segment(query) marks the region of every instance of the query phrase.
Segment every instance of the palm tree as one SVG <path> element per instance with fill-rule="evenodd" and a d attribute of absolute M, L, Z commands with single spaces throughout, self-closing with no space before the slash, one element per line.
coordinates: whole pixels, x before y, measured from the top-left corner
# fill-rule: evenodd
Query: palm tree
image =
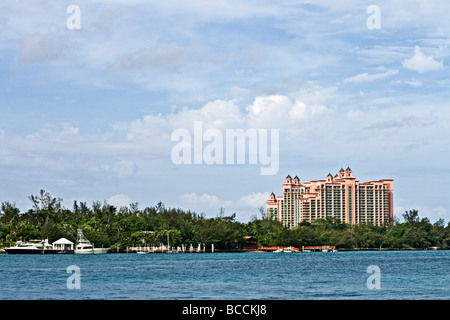
<path fill-rule="evenodd" d="M 41 188 L 39 196 L 32 195 L 28 197 L 33 203 L 33 209 L 36 216 L 44 219 L 43 224 L 47 223 L 51 215 L 55 214 L 56 210 L 61 209 L 60 203 L 62 202 L 62 198 L 53 198 L 50 193 L 42 189 Z"/>

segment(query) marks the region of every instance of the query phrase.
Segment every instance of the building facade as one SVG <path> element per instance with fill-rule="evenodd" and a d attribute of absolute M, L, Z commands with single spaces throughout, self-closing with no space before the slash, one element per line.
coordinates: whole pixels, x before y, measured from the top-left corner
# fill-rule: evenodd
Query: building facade
<path fill-rule="evenodd" d="M 334 176 L 329 173 L 325 180 L 318 180 L 302 183 L 298 177 L 287 176 L 282 186 L 283 196 L 277 196 L 272 192 L 267 202 L 267 218 L 280 221 L 286 228 L 292 228 L 304 221 L 311 222 L 317 219 L 333 218 L 349 224 L 371 224 L 381 226 L 393 221 L 393 179 L 385 179 L 360 183 L 353 175 L 352 171 L 348 166 L 346 170 L 342 169 Z"/>

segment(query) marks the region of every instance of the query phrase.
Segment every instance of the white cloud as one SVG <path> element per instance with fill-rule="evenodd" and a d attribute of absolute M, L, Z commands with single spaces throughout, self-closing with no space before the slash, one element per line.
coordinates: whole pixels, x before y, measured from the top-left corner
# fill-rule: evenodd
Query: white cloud
<path fill-rule="evenodd" d="M 117 194 L 107 199 L 107 203 L 108 203 L 117 207 L 128 206 L 131 202 L 131 198 L 128 196 L 124 194 Z"/>
<path fill-rule="evenodd" d="M 172 132 L 176 129 L 186 129 L 192 132 L 194 121 L 202 121 L 203 130 L 213 128 L 224 131 L 226 129 L 247 129 L 251 128 L 258 129 L 286 128 L 288 124 L 295 124 L 303 120 L 312 120 L 320 116 L 334 112 L 334 107 L 328 105 L 330 99 L 327 95 L 328 88 L 315 87 L 308 91 L 296 93 L 294 97 L 286 95 L 257 96 L 252 103 L 244 107 L 239 106 L 234 100 L 215 100 L 207 103 L 197 110 L 185 107 L 181 109 L 172 108 L 172 112 L 167 114 L 147 115 L 140 119 L 131 122 L 118 124 L 114 127 L 125 134 L 128 142 L 136 147 L 145 147 L 155 153 L 163 153 L 168 154 L 167 148 L 171 148 L 170 139 Z M 293 129 L 298 130 L 301 126 L 295 125 Z M 331 96 L 334 97 L 334 91 L 332 90 Z M 307 127 L 303 124 L 302 128 Z M 312 123 L 307 125 L 312 126 Z"/>
<path fill-rule="evenodd" d="M 256 97 L 253 103 L 246 107 L 250 121 L 254 123 L 268 122 L 277 123 L 281 120 L 286 118 L 286 116 L 289 112 L 292 107 L 292 103 L 289 97 L 281 95 L 272 95 L 270 96 L 266 96 Z"/>
<path fill-rule="evenodd" d="M 82 139 L 79 128 L 71 126 L 70 124 L 64 123 L 40 129 L 39 131 L 28 134 L 23 137 L 12 137 L 14 143 L 9 144 L 9 147 L 27 152 L 33 152 L 35 151 L 40 152 L 44 150 L 51 151 L 54 153 L 58 151 L 62 151 L 70 153 L 75 153 L 78 151 L 73 149 L 73 145 L 77 144 Z"/>
<path fill-rule="evenodd" d="M 249 89 L 238 87 L 240 86 L 233 86 L 230 90 L 230 92 L 233 98 L 237 101 L 241 100 L 241 99 L 249 96 L 250 94 L 251 96 L 251 92 Z"/>
<path fill-rule="evenodd" d="M 186 193 L 179 197 L 179 199 L 183 206 L 187 206 L 188 208 L 197 212 L 202 212 L 212 216 L 216 213 L 219 213 L 221 208 L 225 209 L 225 214 L 228 215 L 233 213 L 237 213 L 237 220 L 246 221 L 253 215 L 258 215 L 258 208 L 265 205 L 269 196 L 269 192 L 258 192 L 256 193 L 248 194 L 240 197 L 236 200 L 221 200 L 218 196 L 204 193 L 200 195 L 196 193 Z"/>
<path fill-rule="evenodd" d="M 240 197 L 239 202 L 242 206 L 244 206 L 252 208 L 256 208 L 261 206 L 265 206 L 267 200 L 268 200 L 270 193 L 266 192 L 257 192 L 259 193 L 254 193 L 250 194 Z"/>
<path fill-rule="evenodd" d="M 26 36 L 22 39 L 20 55 L 18 61 L 21 64 L 28 64 L 43 63 L 50 62 L 61 56 L 63 49 L 60 43 L 56 43 L 55 41 L 48 39 L 42 36 L 38 33 L 34 33 L 36 34 Z"/>
<path fill-rule="evenodd" d="M 387 71 L 380 73 L 374 74 L 362 73 L 357 75 L 353 77 L 347 78 L 343 81 L 346 83 L 354 83 L 369 82 L 377 80 L 384 79 L 397 74 L 399 70 L 387 70 Z"/>
<path fill-rule="evenodd" d="M 199 18 L 216 21 L 219 19 L 233 19 L 233 21 L 238 18 L 250 18 L 256 16 L 269 16 L 274 15 L 278 9 L 269 3 L 262 3 L 256 7 L 247 1 L 233 0 L 217 0 L 213 2 L 206 0 L 195 0 L 184 2 L 180 2 L 176 0 L 167 0 L 165 1 L 152 3 L 152 8 L 154 10 L 162 15 L 166 15 L 176 13 L 191 16 L 198 20 Z M 144 5 L 149 3 L 145 0 L 96 0 L 97 3 L 117 4 L 122 6 L 127 5 Z"/>
<path fill-rule="evenodd" d="M 183 128 L 190 130 L 193 128 L 194 121 L 201 121 L 203 125 L 203 129 L 214 128 L 221 130 L 228 128 L 246 128 L 247 124 L 246 115 L 241 112 L 239 106 L 232 100 L 227 101 L 223 100 L 217 100 L 207 103 L 202 107 L 198 109 L 192 109 L 186 108 L 164 115 L 160 114 L 156 115 L 147 115 L 140 119 L 127 123 L 116 124 L 115 128 L 125 132 L 128 142 L 143 145 L 153 146 L 153 151 L 167 151 L 167 147 L 170 147 L 170 137 L 174 129 Z"/>
<path fill-rule="evenodd" d="M 142 48 L 131 54 L 124 55 L 117 58 L 111 65 L 114 70 L 127 71 L 144 71 L 147 69 L 162 69 L 171 72 L 179 72 L 181 68 L 189 62 L 200 62 L 201 58 L 198 53 L 192 48 L 184 48 L 179 46 L 163 44 L 152 48 Z"/>
<path fill-rule="evenodd" d="M 187 193 L 180 196 L 179 199 L 182 203 L 190 207 L 190 208 L 194 208 L 201 211 L 218 210 L 222 206 L 222 202 L 217 196 L 204 193 L 200 195 L 193 193 Z"/>
<path fill-rule="evenodd" d="M 412 58 L 403 61 L 403 67 L 409 70 L 417 71 L 418 73 L 422 73 L 430 71 L 443 70 L 443 61 L 438 61 L 434 60 L 432 56 L 427 56 L 422 53 L 419 46 L 415 46 L 414 55 Z"/>
<path fill-rule="evenodd" d="M 356 110 L 352 109 L 347 112 L 347 118 L 350 120 L 359 121 L 363 119 L 364 117 L 364 112 L 360 110 Z"/>
<path fill-rule="evenodd" d="M 135 168 L 135 164 L 131 161 L 124 160 L 120 160 L 120 161 L 115 163 L 113 167 L 113 169 L 120 178 L 125 178 L 131 176 L 134 172 Z"/>
<path fill-rule="evenodd" d="M 433 223 L 440 219 L 444 219 L 447 224 L 449 221 L 449 217 L 447 209 L 443 207 L 431 207 L 418 203 L 411 203 L 411 201 L 407 201 L 404 199 L 395 199 L 394 203 L 397 202 L 401 203 L 394 206 L 394 211 L 396 216 L 400 222 L 404 222 L 403 214 L 408 211 L 413 209 L 418 210 L 419 216 L 420 219 L 424 218 L 428 218 Z"/>
<path fill-rule="evenodd" d="M 134 172 L 135 170 L 135 165 L 133 161 L 127 160 L 123 160 L 123 159 L 110 164 L 102 164 L 99 166 L 94 167 L 89 170 L 94 173 L 98 172 L 102 173 L 106 173 L 110 176 L 116 177 L 119 178 L 127 178 L 131 176 Z"/>
<path fill-rule="evenodd" d="M 422 81 L 418 80 L 406 80 L 404 81 L 398 80 L 391 83 L 395 84 L 399 84 L 397 85 L 405 84 L 409 85 L 415 88 L 417 88 L 423 85 Z"/>
<path fill-rule="evenodd" d="M 246 107 L 246 111 L 248 112 L 248 121 L 250 126 L 262 128 L 285 128 L 289 124 L 293 124 L 297 121 L 302 120 L 309 120 L 317 116 L 334 111 L 331 107 L 319 102 L 324 99 L 321 92 L 317 94 L 316 90 L 312 90 L 304 101 L 285 95 L 280 95 L 260 96 L 255 98 L 254 102 Z M 310 103 L 304 102 L 309 99 Z M 314 95 L 318 95 L 318 97 L 313 97 Z M 299 127 L 298 125 L 293 127 L 295 128 Z"/>
<path fill-rule="evenodd" d="M 439 218 L 448 218 L 448 212 L 446 208 L 442 207 L 431 208 L 431 214 L 436 217 Z"/>

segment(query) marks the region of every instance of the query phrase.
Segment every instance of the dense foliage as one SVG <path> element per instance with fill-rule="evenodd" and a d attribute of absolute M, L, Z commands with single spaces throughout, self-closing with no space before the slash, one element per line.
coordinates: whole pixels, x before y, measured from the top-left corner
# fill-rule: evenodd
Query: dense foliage
<path fill-rule="evenodd" d="M 139 208 L 137 203 L 118 208 L 105 202 L 94 202 L 91 207 L 75 201 L 72 209 L 62 208 L 60 199 L 52 197 L 48 192 L 42 190 L 38 196 L 33 195 L 29 197 L 33 204 L 33 208 L 23 213 L 12 202 L 2 202 L 0 210 L 0 247 L 6 247 L 18 240 L 42 239 L 48 238 L 50 243 L 62 237 L 75 242 L 78 228 L 83 229 L 84 235 L 97 246 L 103 246 L 115 249 L 123 249 L 129 246 L 150 245 L 166 241 L 168 234 L 172 245 L 177 246 L 202 243 L 209 247 L 213 243 L 217 249 L 238 249 L 245 243 L 244 236 L 250 235 L 256 238 L 261 246 L 283 246 L 292 245 L 297 247 L 330 244 L 340 248 L 424 248 L 436 246 L 446 249 L 450 246 L 450 222 L 446 227 L 442 219 L 433 224 L 426 218 L 420 219 L 416 210 L 403 213 L 404 223 L 396 221 L 387 226 L 360 225 L 351 225 L 328 219 L 324 220 L 320 219 L 312 223 L 304 222 L 292 229 L 286 229 L 279 222 L 254 218 L 247 223 L 237 222 L 234 214 L 227 217 L 222 210 L 215 218 L 207 218 L 202 214 L 166 207 L 161 202 L 153 207 Z"/>

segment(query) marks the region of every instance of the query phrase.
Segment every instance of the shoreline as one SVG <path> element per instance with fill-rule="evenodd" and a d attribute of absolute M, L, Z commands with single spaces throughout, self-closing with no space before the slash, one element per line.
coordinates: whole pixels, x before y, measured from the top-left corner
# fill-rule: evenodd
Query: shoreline
<path fill-rule="evenodd" d="M 374 252 L 381 251 L 385 252 L 390 251 L 443 251 L 450 250 L 450 248 L 445 249 L 441 248 L 384 248 L 338 248 L 336 252 Z M 207 254 L 216 253 L 273 253 L 272 251 L 262 250 L 252 250 L 232 249 L 224 250 L 216 249 L 212 253 L 210 249 L 203 252 L 190 252 L 168 253 L 171 254 L 196 254 L 209 253 Z M 125 253 L 133 254 L 137 254 L 137 252 L 132 252 L 124 250 L 117 251 L 111 251 L 104 254 L 127 254 Z M 167 252 L 148 252 L 145 254 L 167 254 Z M 0 254 L 9 254 L 2 248 L 0 248 Z M 298 251 L 297 253 L 313 253 L 315 252 Z M 63 252 L 58 254 L 73 254 L 75 253 L 69 252 Z M 316 252 L 327 253 L 327 252 L 314 251 Z"/>

